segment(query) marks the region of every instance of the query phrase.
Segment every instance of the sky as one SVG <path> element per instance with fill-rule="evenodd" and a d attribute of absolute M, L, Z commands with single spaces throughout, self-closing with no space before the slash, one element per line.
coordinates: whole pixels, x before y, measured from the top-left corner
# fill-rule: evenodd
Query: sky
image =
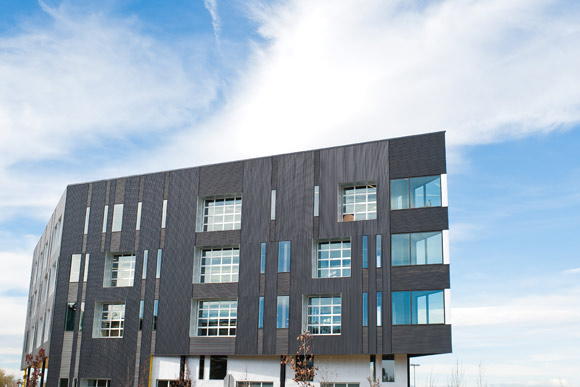
<path fill-rule="evenodd" d="M 442 130 L 447 133 L 453 335 L 453 354 L 415 358 L 417 386 L 445 385 L 455 367 L 460 369 L 468 385 L 475 385 L 480 368 L 490 386 L 580 386 L 580 253 L 577 248 L 580 213 L 580 2 L 547 0 L 366 0 L 269 1 L 243 0 L 1 0 L 0 5 L 0 273 L 0 367 L 16 374 L 20 362 L 32 251 L 67 184 Z"/>

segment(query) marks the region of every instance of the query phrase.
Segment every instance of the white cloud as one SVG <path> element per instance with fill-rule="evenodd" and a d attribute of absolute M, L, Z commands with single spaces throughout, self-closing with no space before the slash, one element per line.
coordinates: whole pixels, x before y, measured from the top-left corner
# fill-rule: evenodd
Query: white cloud
<path fill-rule="evenodd" d="M 574 269 L 569 269 L 564 271 L 564 274 L 580 274 L 580 268 L 572 268 Z"/>
<path fill-rule="evenodd" d="M 220 41 L 221 21 L 218 12 L 218 5 L 217 0 L 204 0 L 204 5 L 210 14 L 212 21 L 212 27 L 214 32 L 215 40 L 219 47 Z"/>

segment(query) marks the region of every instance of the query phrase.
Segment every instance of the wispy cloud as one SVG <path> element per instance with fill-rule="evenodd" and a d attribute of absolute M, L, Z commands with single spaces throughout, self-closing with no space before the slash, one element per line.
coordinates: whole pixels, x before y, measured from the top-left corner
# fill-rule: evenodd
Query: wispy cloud
<path fill-rule="evenodd" d="M 204 0 L 204 5 L 210 14 L 212 21 L 212 26 L 217 46 L 220 47 L 220 41 L 221 21 L 218 12 L 218 5 L 217 0 Z"/>
<path fill-rule="evenodd" d="M 580 268 L 572 268 L 574 269 L 569 269 L 564 271 L 564 274 L 580 274 Z"/>

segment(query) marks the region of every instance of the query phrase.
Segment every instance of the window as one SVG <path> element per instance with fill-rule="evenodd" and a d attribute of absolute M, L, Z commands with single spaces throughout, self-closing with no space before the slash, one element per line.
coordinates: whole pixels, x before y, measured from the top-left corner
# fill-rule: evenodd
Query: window
<path fill-rule="evenodd" d="M 241 219 L 242 199 L 241 196 L 235 197 L 204 199 L 203 226 L 202 231 L 236 230 L 241 228 Z"/>
<path fill-rule="evenodd" d="M 201 252 L 200 277 L 200 283 L 215 283 L 238 282 L 239 258 L 239 248 L 213 248 L 211 249 L 203 249 Z"/>
<path fill-rule="evenodd" d="M 261 243 L 260 262 L 260 273 L 265 273 L 266 263 L 266 243 Z"/>
<path fill-rule="evenodd" d="M 180 385 L 178 380 L 157 380 L 157 387 L 176 387 Z"/>
<path fill-rule="evenodd" d="M 124 287 L 133 286 L 134 282 L 135 268 L 135 261 L 136 257 L 134 253 L 129 253 L 125 254 L 107 254 L 105 262 L 105 266 L 104 287 Z"/>
<path fill-rule="evenodd" d="M 209 375 L 210 380 L 223 380 L 227 373 L 227 356 L 210 356 L 210 377 Z"/>
<path fill-rule="evenodd" d="M 83 282 L 87 282 L 88 278 L 89 263 L 90 259 L 90 254 L 86 254 L 85 257 L 84 269 Z"/>
<path fill-rule="evenodd" d="M 84 228 L 84 235 L 87 235 L 88 233 L 89 222 L 90 212 L 90 207 L 86 207 L 85 221 Z"/>
<path fill-rule="evenodd" d="M 273 382 L 265 382 L 247 381 L 238 381 L 236 386 L 239 387 L 273 387 Z"/>
<path fill-rule="evenodd" d="M 85 306 L 85 302 L 81 302 L 79 317 L 79 325 L 78 330 L 81 331 L 82 331 L 83 326 L 83 322 Z"/>
<path fill-rule="evenodd" d="M 136 227 L 136 230 L 140 230 L 141 222 L 142 203 L 143 202 L 138 202 L 137 209 Z"/>
<path fill-rule="evenodd" d="M 441 206 L 441 178 L 438 174 L 437 176 L 417 177 L 415 178 L 391 180 L 391 210 Z"/>
<path fill-rule="evenodd" d="M 277 296 L 277 328 L 288 328 L 289 322 L 289 296 Z"/>
<path fill-rule="evenodd" d="M 368 268 L 368 238 L 367 236 L 363 236 L 362 239 L 362 268 L 364 269 Z"/>
<path fill-rule="evenodd" d="M 122 204 L 115 204 L 113 210 L 113 220 L 111 232 L 120 232 L 122 229 L 123 213 L 124 205 Z"/>
<path fill-rule="evenodd" d="M 265 297 L 261 296 L 259 298 L 259 310 L 258 323 L 258 327 L 259 329 L 263 328 L 264 302 L 264 298 Z"/>
<path fill-rule="evenodd" d="M 308 297 L 307 314 L 307 328 L 313 335 L 320 335 L 341 334 L 341 296 L 322 296 L 320 297 Z"/>
<path fill-rule="evenodd" d="M 205 357 L 204 355 L 200 355 L 199 360 L 199 369 L 198 380 L 203 380 L 204 378 Z"/>
<path fill-rule="evenodd" d="M 377 318 L 377 325 L 378 327 L 382 326 L 382 292 L 377 292 L 377 296 L 376 300 L 377 304 L 376 306 Z"/>
<path fill-rule="evenodd" d="M 439 230 L 438 232 L 415 233 L 405 234 L 393 234 L 391 237 L 391 254 L 393 266 L 408 265 L 441 264 L 443 261 L 443 253 L 442 234 Z"/>
<path fill-rule="evenodd" d="M 161 228 L 166 228 L 167 210 L 167 200 L 163 200 L 162 209 L 162 213 Z"/>
<path fill-rule="evenodd" d="M 110 380 L 106 379 L 88 379 L 87 382 L 87 387 L 111 387 Z"/>
<path fill-rule="evenodd" d="M 313 215 L 315 216 L 319 216 L 319 186 L 314 186 L 314 208 Z"/>
<path fill-rule="evenodd" d="M 158 308 L 159 302 L 158 300 L 154 300 L 153 320 L 152 330 L 156 330 L 157 326 L 158 312 Z"/>
<path fill-rule="evenodd" d="M 65 324 L 65 331 L 74 331 L 75 323 L 75 314 L 77 307 L 76 303 L 67 303 L 66 315 Z"/>
<path fill-rule="evenodd" d="M 392 316 L 394 325 L 407 324 L 444 324 L 444 294 L 443 290 L 435 290 L 431 291 L 392 292 L 392 306 L 393 312 Z"/>
<path fill-rule="evenodd" d="M 142 330 L 143 326 L 144 312 L 144 300 L 140 300 L 139 309 L 139 330 Z"/>
<path fill-rule="evenodd" d="M 68 387 L 68 379 L 66 378 L 63 378 L 59 379 L 59 387 Z"/>
<path fill-rule="evenodd" d="M 271 213 L 270 220 L 275 220 L 276 214 L 276 190 L 272 190 L 271 193 Z"/>
<path fill-rule="evenodd" d="M 363 291 L 362 296 L 362 326 L 364 327 L 368 326 L 368 293 Z"/>
<path fill-rule="evenodd" d="M 143 260 L 142 279 L 146 279 L 147 270 L 148 260 L 148 250 L 144 250 Z"/>
<path fill-rule="evenodd" d="M 125 312 L 125 304 L 102 303 L 104 304 L 97 304 L 95 310 L 96 312 L 94 336 L 104 338 L 108 337 L 111 338 L 118 338 L 123 337 Z"/>
<path fill-rule="evenodd" d="M 359 383 L 347 383 L 338 382 L 334 383 L 321 383 L 321 387 L 359 387 Z"/>
<path fill-rule="evenodd" d="M 71 260 L 71 266 L 70 273 L 69 282 L 77 282 L 79 281 L 80 271 L 81 258 L 81 254 L 73 254 Z"/>
<path fill-rule="evenodd" d="M 291 246 L 290 241 L 279 241 L 278 262 L 278 272 L 290 272 L 290 248 Z"/>
<path fill-rule="evenodd" d="M 105 205 L 104 207 L 103 216 L 102 233 L 105 233 L 107 229 L 108 211 L 108 205 Z"/>
<path fill-rule="evenodd" d="M 381 268 L 382 266 L 382 236 L 380 235 L 376 235 L 376 266 L 377 268 Z"/>
<path fill-rule="evenodd" d="M 377 203 L 376 196 L 376 185 L 371 183 L 372 184 L 361 185 L 350 185 L 342 187 L 342 222 L 376 219 L 376 207 Z"/>
<path fill-rule="evenodd" d="M 235 336 L 236 332 L 237 314 L 237 300 L 223 300 L 219 301 L 198 301 L 197 336 Z"/>
<path fill-rule="evenodd" d="M 316 264 L 317 270 L 317 277 L 320 278 L 346 277 L 350 277 L 351 271 L 351 244 L 349 240 L 342 240 L 338 241 L 326 241 L 318 243 L 317 254 L 317 260 Z"/>
<path fill-rule="evenodd" d="M 156 273 L 156 277 L 157 279 L 160 278 L 161 269 L 162 265 L 162 249 L 158 249 L 157 258 Z"/>
<path fill-rule="evenodd" d="M 395 382 L 395 364 L 394 355 L 382 355 L 382 382 Z"/>

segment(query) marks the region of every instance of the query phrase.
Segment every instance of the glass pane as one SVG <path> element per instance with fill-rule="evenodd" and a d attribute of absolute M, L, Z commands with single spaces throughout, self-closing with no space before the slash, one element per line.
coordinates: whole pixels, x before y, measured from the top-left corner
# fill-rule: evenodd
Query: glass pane
<path fill-rule="evenodd" d="M 394 356 L 392 355 L 383 355 L 382 358 L 382 381 L 385 382 L 395 382 L 395 365 Z"/>
<path fill-rule="evenodd" d="M 411 264 L 435 264 L 442 263 L 442 241 L 441 232 L 433 232 L 429 233 L 417 233 L 411 234 Z"/>
<path fill-rule="evenodd" d="M 411 324 L 410 303 L 410 292 L 392 292 L 392 317 L 394 325 L 401 324 Z"/>
<path fill-rule="evenodd" d="M 441 189 L 440 176 L 427 176 L 429 177 L 410 178 L 411 208 L 432 207 L 437 206 L 441 206 Z"/>
<path fill-rule="evenodd" d="M 428 316 L 428 324 L 444 324 L 444 302 L 443 291 L 435 291 L 428 295 L 428 307 L 429 311 Z"/>
<path fill-rule="evenodd" d="M 391 180 L 391 209 L 393 210 L 410 208 L 409 207 L 408 180 L 409 179 L 400 179 L 396 180 Z"/>
<path fill-rule="evenodd" d="M 409 256 L 409 234 L 393 234 L 392 237 L 392 251 L 391 249 L 392 264 L 393 266 L 406 265 L 410 265 Z"/>

